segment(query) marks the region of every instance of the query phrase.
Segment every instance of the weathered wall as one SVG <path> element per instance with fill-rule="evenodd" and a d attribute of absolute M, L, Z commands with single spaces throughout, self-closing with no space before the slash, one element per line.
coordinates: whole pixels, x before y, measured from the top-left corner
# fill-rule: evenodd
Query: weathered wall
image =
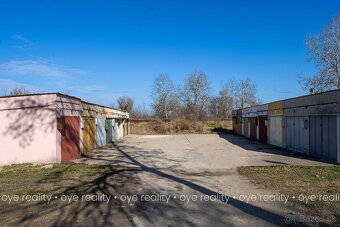
<path fill-rule="evenodd" d="M 275 101 L 277 102 L 268 103 L 268 114 L 269 116 L 278 115 L 283 115 L 284 101 Z"/>
<path fill-rule="evenodd" d="M 333 103 L 331 104 L 323 104 L 310 106 L 294 107 L 285 108 L 284 111 L 284 115 L 287 116 L 301 116 L 318 115 L 327 114 L 325 115 L 340 114 L 340 104 L 338 103 Z"/>
<path fill-rule="evenodd" d="M 333 91 L 312 95 L 304 96 L 286 100 L 284 100 L 284 116 L 306 116 L 310 115 L 331 114 L 340 114 L 340 90 L 335 90 L 337 91 Z"/>
<path fill-rule="evenodd" d="M 89 117 L 85 117 L 84 119 L 83 138 L 83 148 L 84 152 L 88 152 L 94 149 L 95 148 L 96 134 L 96 129 L 95 118 Z"/>
<path fill-rule="evenodd" d="M 101 118 L 105 118 L 106 116 L 105 108 L 102 106 L 97 105 L 95 104 L 84 102 L 82 102 L 83 110 L 82 116 L 85 117 Z"/>
<path fill-rule="evenodd" d="M 129 113 L 122 111 L 107 107 L 105 107 L 104 110 L 106 114 L 106 118 L 123 119 L 128 119 L 129 117 Z"/>
<path fill-rule="evenodd" d="M 36 95 L 0 98 L 0 165 L 12 164 L 13 163 L 36 162 L 46 163 L 51 162 L 57 162 L 57 154 L 56 145 L 57 141 L 56 132 L 56 111 L 55 106 L 56 94 L 48 94 L 46 95 Z"/>
<path fill-rule="evenodd" d="M 249 137 L 248 130 L 248 118 L 243 118 L 244 123 L 243 124 L 244 129 L 243 130 L 244 133 L 243 133 L 245 137 Z"/>
<path fill-rule="evenodd" d="M 83 110 L 82 103 L 80 99 L 67 96 L 66 96 L 62 94 L 57 94 L 55 104 L 56 108 L 56 112 L 57 118 L 64 117 L 81 117 L 83 112 Z M 62 148 L 61 132 L 58 130 L 56 130 L 57 141 L 56 145 L 57 153 L 57 163 L 61 162 L 61 146 Z M 79 149 L 78 153 L 81 154 L 83 151 L 83 131 L 79 126 L 79 138 L 80 136 L 79 143 Z M 72 153 L 77 153 L 74 151 L 72 151 Z"/>
<path fill-rule="evenodd" d="M 116 117 L 122 119 L 128 119 L 129 114 L 125 112 L 102 106 L 89 103 L 83 102 L 78 98 L 58 93 L 51 93 L 47 94 L 38 94 L 21 96 L 5 97 L 0 97 L 0 165 L 15 163 L 32 162 L 51 163 L 66 161 L 82 153 L 84 143 L 88 151 L 95 147 L 96 136 L 99 138 L 97 145 L 105 143 L 105 123 L 104 126 L 104 136 L 96 135 L 97 129 L 94 123 L 97 117 L 101 123 L 106 117 Z M 117 137 L 121 138 L 124 133 L 121 123 L 117 128 Z M 80 129 L 81 115 L 86 118 L 86 126 L 84 130 Z M 125 133 L 127 130 L 128 125 L 125 125 Z M 83 135 L 83 131 L 86 131 L 86 135 Z M 59 121 L 59 130 L 57 126 Z M 82 140 L 86 137 L 86 141 Z"/>
<path fill-rule="evenodd" d="M 119 138 L 119 120 L 114 120 L 113 125 L 113 141 L 118 140 Z"/>
<path fill-rule="evenodd" d="M 284 124 L 282 123 L 284 120 L 284 108 L 283 110 L 284 105 L 284 101 L 276 101 L 278 102 L 273 102 L 268 104 L 268 114 L 269 124 L 268 131 L 269 139 L 269 143 L 280 147 L 285 147 L 285 139 L 284 141 L 285 129 Z"/>
<path fill-rule="evenodd" d="M 104 108 L 105 116 L 107 118 L 113 118 L 114 114 L 113 116 L 114 109 L 107 107 Z"/>
<path fill-rule="evenodd" d="M 252 117 L 267 116 L 268 114 L 268 104 L 262 104 L 264 105 L 259 105 L 246 108 L 245 108 L 241 110 L 242 114 L 242 117 Z"/>
<path fill-rule="evenodd" d="M 96 143 L 96 147 L 100 147 L 105 145 L 106 140 L 105 123 L 105 118 L 97 118 L 97 126 Z"/>
<path fill-rule="evenodd" d="M 307 106 L 324 104 L 335 103 L 339 103 L 340 101 L 340 90 L 334 90 L 336 91 L 331 91 L 317 94 L 311 95 L 302 96 L 295 98 L 284 100 L 284 108 L 299 107 L 303 107 Z"/>
<path fill-rule="evenodd" d="M 76 158 L 80 155 L 80 117 L 78 116 L 64 116 L 63 119 L 64 125 L 62 129 L 58 129 L 58 133 L 59 131 L 61 135 L 61 163 L 64 163 Z"/>

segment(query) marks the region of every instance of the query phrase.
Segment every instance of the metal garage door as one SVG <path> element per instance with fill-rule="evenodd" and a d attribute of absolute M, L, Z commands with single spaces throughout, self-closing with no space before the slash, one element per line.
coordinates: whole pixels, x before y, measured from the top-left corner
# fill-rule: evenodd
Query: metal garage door
<path fill-rule="evenodd" d="M 267 126 L 266 121 L 267 123 L 267 118 L 265 117 L 259 117 L 259 141 L 263 143 L 267 143 Z"/>
<path fill-rule="evenodd" d="M 304 122 L 303 124 L 304 118 L 302 117 L 286 117 L 286 140 L 287 138 L 286 145 L 287 149 L 302 153 L 304 152 Z"/>
<path fill-rule="evenodd" d="M 97 128 L 96 143 L 96 147 L 100 147 L 105 145 L 105 119 L 103 118 L 97 118 Z"/>
<path fill-rule="evenodd" d="M 96 130 L 95 119 L 93 118 L 84 118 L 85 122 L 84 121 L 83 138 L 83 146 L 84 152 L 87 152 L 92 150 L 95 148 Z"/>
<path fill-rule="evenodd" d="M 114 119 L 113 124 L 114 125 L 113 128 L 113 139 L 114 141 L 119 139 L 119 121 L 118 119 Z"/>
<path fill-rule="evenodd" d="M 337 132 L 336 128 L 337 124 L 336 120 L 336 116 L 314 116 L 310 118 L 310 155 L 321 158 L 328 161 L 335 162 L 337 161 Z"/>
<path fill-rule="evenodd" d="M 277 116 L 275 117 L 271 117 L 269 118 L 270 124 L 270 134 L 269 138 L 270 140 L 270 144 L 275 145 L 281 147 L 282 147 L 282 125 L 281 120 L 282 122 L 282 118 L 281 116 Z"/>
<path fill-rule="evenodd" d="M 80 154 L 80 117 L 77 117 L 68 116 L 64 117 L 64 126 L 62 130 L 61 131 L 61 162 L 63 163 L 68 161 L 79 156 Z"/>
<path fill-rule="evenodd" d="M 106 144 L 112 143 L 112 119 L 106 119 L 105 122 L 106 138 Z"/>
<path fill-rule="evenodd" d="M 249 137 L 248 130 L 248 118 L 243 118 L 244 120 L 244 135 L 245 137 Z"/>
<path fill-rule="evenodd" d="M 250 124 L 250 138 L 253 140 L 257 140 L 257 128 L 256 123 L 257 119 L 255 118 L 249 118 Z"/>
<path fill-rule="evenodd" d="M 242 126 L 241 117 L 238 117 L 237 120 L 237 133 L 238 135 L 242 135 Z"/>

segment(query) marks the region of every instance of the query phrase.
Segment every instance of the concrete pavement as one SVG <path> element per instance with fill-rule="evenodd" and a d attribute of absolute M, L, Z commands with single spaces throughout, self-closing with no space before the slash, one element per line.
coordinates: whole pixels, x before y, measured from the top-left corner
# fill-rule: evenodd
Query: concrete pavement
<path fill-rule="evenodd" d="M 280 226 L 289 224 L 304 225 L 300 223 L 292 223 L 289 216 L 303 214 L 305 212 L 294 207 L 276 192 L 266 190 L 252 184 L 245 178 L 237 173 L 236 168 L 240 166 L 259 166 L 288 164 L 293 165 L 327 165 L 289 152 L 280 148 L 251 141 L 236 135 L 220 134 L 189 134 L 187 135 L 154 135 L 146 136 L 131 135 L 116 143 L 114 147 L 105 149 L 98 149 L 93 152 L 94 157 L 79 159 L 75 162 L 91 164 L 119 165 L 138 170 L 137 174 L 143 186 L 146 190 L 146 194 L 136 194 L 137 201 L 124 202 L 129 206 L 135 206 L 136 210 L 133 219 L 133 225 L 142 226 L 194 226 L 198 225 L 209 226 L 247 226 L 251 225 Z"/>

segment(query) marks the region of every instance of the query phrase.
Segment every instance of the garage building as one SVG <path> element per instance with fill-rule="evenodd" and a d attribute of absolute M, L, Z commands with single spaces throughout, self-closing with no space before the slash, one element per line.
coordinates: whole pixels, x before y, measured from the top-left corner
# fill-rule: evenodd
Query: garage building
<path fill-rule="evenodd" d="M 75 158 L 85 151 L 89 151 L 97 147 L 113 142 L 114 122 L 125 122 L 124 126 L 117 127 L 117 140 L 128 134 L 128 123 L 129 113 L 111 108 L 91 103 L 85 102 L 78 98 L 58 93 L 44 93 L 42 94 L 36 94 L 12 96 L 4 96 L 0 97 L 0 165 L 5 165 L 15 163 L 35 162 L 40 163 L 63 163 Z"/>
<path fill-rule="evenodd" d="M 233 131 L 237 133 L 254 139 L 255 132 L 254 128 L 256 125 L 257 135 L 257 140 L 264 143 L 268 142 L 270 144 L 288 149 L 294 152 L 301 153 L 322 159 L 322 160 L 333 163 L 340 163 L 340 89 L 331 91 L 303 96 L 279 101 L 263 105 L 246 108 L 239 110 L 233 111 Z M 240 110 L 242 113 L 242 118 L 247 118 L 247 120 L 242 119 L 241 122 L 247 122 L 248 125 L 241 124 L 243 134 L 240 131 L 238 122 Z M 267 105 L 267 115 L 265 109 Z"/>

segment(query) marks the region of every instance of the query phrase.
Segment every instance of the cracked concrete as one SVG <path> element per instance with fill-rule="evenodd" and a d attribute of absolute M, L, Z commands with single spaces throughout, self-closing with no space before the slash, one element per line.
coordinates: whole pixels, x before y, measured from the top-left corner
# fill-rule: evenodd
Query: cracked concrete
<path fill-rule="evenodd" d="M 278 226 L 289 224 L 286 219 L 287 215 L 303 214 L 303 211 L 281 201 L 267 202 L 257 200 L 248 202 L 243 198 L 253 195 L 260 196 L 277 194 L 278 192 L 270 191 L 251 184 L 248 180 L 237 173 L 237 166 L 262 166 L 287 164 L 292 165 L 328 165 L 270 145 L 266 145 L 251 141 L 236 135 L 219 134 L 190 134 L 188 135 L 164 135 L 146 136 L 130 135 L 118 142 L 111 148 L 93 150 L 94 157 L 78 159 L 74 162 L 90 164 L 120 165 L 130 168 L 139 168 L 138 175 L 144 188 L 155 194 L 160 193 L 172 196 L 168 204 L 161 201 L 138 203 L 138 208 L 133 221 L 138 226 L 159 226 L 163 225 L 174 226 L 192 226 L 196 225 L 211 226 L 227 225 L 232 226 L 247 226 L 251 225 Z M 219 199 L 215 201 L 192 201 L 181 201 L 181 198 L 195 197 L 195 195 L 200 198 L 207 196 L 211 198 L 226 196 L 229 200 Z M 303 225 L 303 223 L 292 223 L 296 225 Z"/>

